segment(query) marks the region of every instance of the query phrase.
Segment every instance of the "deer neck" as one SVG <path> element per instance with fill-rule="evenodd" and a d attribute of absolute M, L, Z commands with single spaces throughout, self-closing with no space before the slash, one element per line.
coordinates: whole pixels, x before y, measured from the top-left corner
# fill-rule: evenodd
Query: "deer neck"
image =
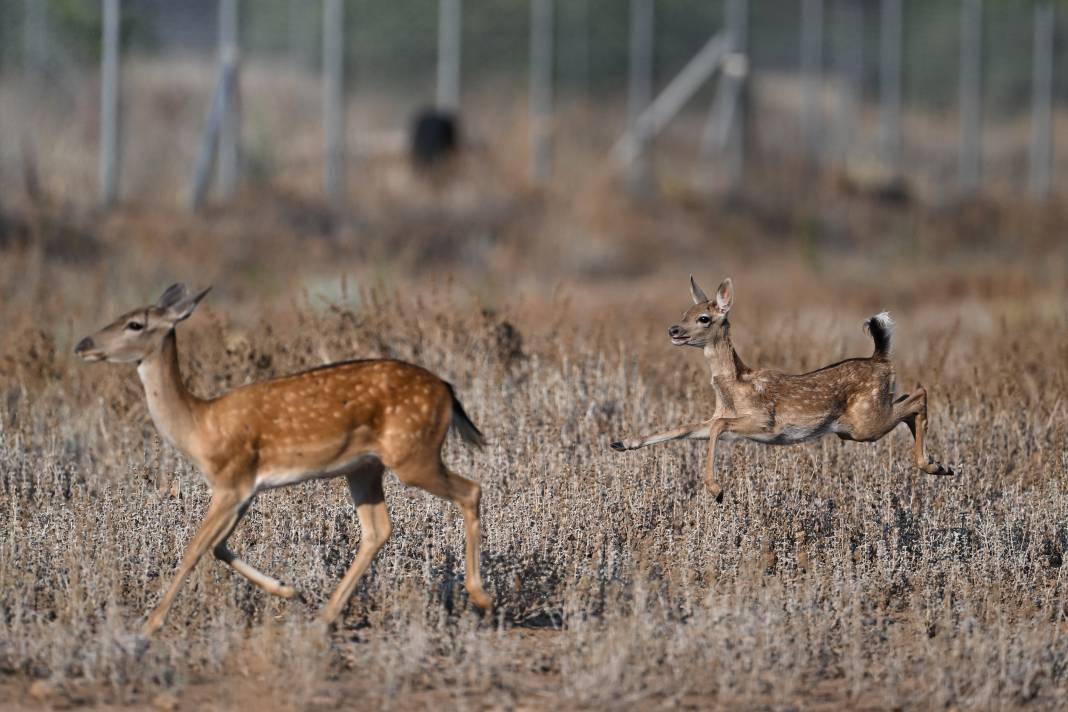
<path fill-rule="evenodd" d="M 144 387 L 149 414 L 161 436 L 174 446 L 188 455 L 191 448 L 197 421 L 197 413 L 203 402 L 186 388 L 179 367 L 175 332 L 173 328 L 164 338 L 161 347 L 142 360 L 138 366 L 138 374 Z"/>
<path fill-rule="evenodd" d="M 705 345 L 703 351 L 711 372 L 712 382 L 727 382 L 736 380 L 748 370 L 741 360 L 733 346 L 730 336 L 728 323 L 724 322 L 721 329 L 710 342 Z"/>

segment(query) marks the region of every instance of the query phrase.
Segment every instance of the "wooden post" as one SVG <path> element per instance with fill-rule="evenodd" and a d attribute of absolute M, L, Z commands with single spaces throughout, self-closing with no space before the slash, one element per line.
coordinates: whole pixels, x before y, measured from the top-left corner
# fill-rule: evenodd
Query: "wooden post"
<path fill-rule="evenodd" d="M 99 165 L 100 198 L 103 205 L 107 208 L 116 202 L 118 195 L 119 165 L 119 120 L 120 0 L 103 0 L 103 19 L 101 73 L 100 144 Z"/>
<path fill-rule="evenodd" d="M 1034 6 L 1033 74 L 1032 87 L 1032 132 L 1030 148 L 1030 168 L 1029 191 L 1033 199 L 1041 201 L 1047 199 L 1051 190 L 1053 157 L 1052 112 L 1055 13 L 1053 3 L 1049 0 L 1044 0 Z"/>
<path fill-rule="evenodd" d="M 640 130 L 639 120 L 652 98 L 655 30 L 655 10 L 653 0 L 630 0 L 630 42 L 628 108 L 628 132 L 635 137 L 635 156 L 630 165 L 628 180 L 631 192 L 642 193 L 648 190 L 651 184 L 650 165 L 648 155 L 648 133 Z"/>
<path fill-rule="evenodd" d="M 823 0 L 803 0 L 802 5 L 801 32 L 801 64 L 802 82 L 801 131 L 805 149 L 806 159 L 813 165 L 818 165 L 822 162 L 821 100 L 823 77 L 823 43 L 824 11 Z"/>
<path fill-rule="evenodd" d="M 240 147 L 240 63 L 238 43 L 239 9 L 238 0 L 220 0 L 219 5 L 218 45 L 220 62 L 231 68 L 232 80 L 226 83 L 227 91 L 222 107 L 222 116 L 218 148 L 219 152 L 218 171 L 219 188 L 224 199 L 230 199 L 235 195 L 239 177 Z"/>
<path fill-rule="evenodd" d="M 885 168 L 892 178 L 897 179 L 901 172 L 901 119 L 902 91 L 901 76 L 903 15 L 902 0 L 881 0 L 880 43 L 880 90 L 879 137 L 880 153 Z"/>
<path fill-rule="evenodd" d="M 345 179 L 345 107 L 344 82 L 344 0 L 325 0 L 323 19 L 323 61 L 324 83 L 323 87 L 324 133 L 325 137 L 324 188 L 328 197 L 336 201 L 343 195 Z"/>
<path fill-rule="evenodd" d="M 960 65 L 960 97 L 959 101 L 961 142 L 958 167 L 961 192 L 966 194 L 975 192 L 980 187 L 981 171 L 981 140 L 982 118 L 981 95 L 982 69 L 982 0 L 963 0 L 961 22 Z"/>
<path fill-rule="evenodd" d="M 553 32 L 554 28 L 553 9 L 554 0 L 532 0 L 531 7 L 530 108 L 530 178 L 533 183 L 542 184 L 549 180 L 551 168 L 551 151 L 553 111 Z"/>
<path fill-rule="evenodd" d="M 460 78 L 462 47 L 461 42 L 462 14 L 462 0 L 439 0 L 438 51 L 436 105 L 441 110 L 455 112 L 459 110 L 460 98 Z"/>

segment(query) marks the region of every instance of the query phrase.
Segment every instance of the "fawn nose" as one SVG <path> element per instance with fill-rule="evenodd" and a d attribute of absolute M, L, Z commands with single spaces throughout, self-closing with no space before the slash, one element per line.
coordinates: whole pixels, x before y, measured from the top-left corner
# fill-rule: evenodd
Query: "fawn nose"
<path fill-rule="evenodd" d="M 684 335 L 683 329 L 678 325 L 672 325 L 668 330 L 669 336 L 672 338 L 679 338 Z"/>
<path fill-rule="evenodd" d="M 91 338 L 87 337 L 79 341 L 75 348 L 75 353 L 80 354 L 88 350 L 93 348 L 93 342 Z"/>

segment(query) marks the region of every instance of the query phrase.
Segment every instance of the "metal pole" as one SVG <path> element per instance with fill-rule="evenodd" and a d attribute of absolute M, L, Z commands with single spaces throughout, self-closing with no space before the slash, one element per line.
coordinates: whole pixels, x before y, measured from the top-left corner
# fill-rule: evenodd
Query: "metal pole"
<path fill-rule="evenodd" d="M 549 180 L 551 170 L 553 94 L 553 6 L 554 0 L 533 0 L 531 6 L 530 117 L 530 175 L 532 182 L 542 184 Z"/>
<path fill-rule="evenodd" d="M 1052 180 L 1053 139 L 1052 132 L 1052 102 L 1055 16 L 1053 3 L 1046 0 L 1035 5 L 1034 15 L 1033 75 L 1032 104 L 1032 133 L 1030 149 L 1030 170 L 1029 191 L 1034 200 L 1045 200 L 1049 196 Z"/>
<path fill-rule="evenodd" d="M 24 0 L 23 57 L 23 68 L 24 76 L 29 82 L 33 73 L 39 71 L 45 66 L 47 57 L 47 21 L 46 14 L 47 4 L 39 0 Z"/>
<path fill-rule="evenodd" d="M 961 24 L 960 79 L 960 127 L 961 141 L 958 170 L 961 190 L 965 193 L 971 193 L 979 189 L 981 172 L 981 126 L 982 113 L 981 106 L 982 32 L 982 0 L 963 0 Z"/>
<path fill-rule="evenodd" d="M 880 91 L 881 95 L 879 121 L 879 136 L 880 152 L 885 168 L 893 178 L 899 177 L 901 170 L 901 120 L 902 90 L 901 77 L 903 13 L 902 0 L 881 0 L 880 79 Z"/>
<path fill-rule="evenodd" d="M 324 127 L 325 140 L 324 187 L 327 196 L 336 200 L 343 194 L 345 178 L 345 108 L 344 83 L 344 0 L 325 0 L 323 17 Z"/>
<path fill-rule="evenodd" d="M 219 143 L 218 178 L 222 197 L 226 199 L 232 198 L 236 191 L 239 175 L 240 149 L 240 73 L 238 41 L 239 9 L 238 0 L 219 0 L 219 35 L 218 40 L 220 61 L 232 74 L 232 80 L 226 84 L 227 92 L 222 106 L 223 114 L 220 128 Z"/>
<path fill-rule="evenodd" d="M 837 33 L 835 57 L 839 79 L 837 132 L 838 138 L 836 149 L 838 161 L 846 162 L 856 143 L 857 138 L 862 89 L 864 20 L 861 0 L 840 0 L 835 4 L 836 28 Z"/>
<path fill-rule="evenodd" d="M 118 196 L 119 142 L 119 53 L 120 0 L 103 0 L 103 18 L 101 76 L 100 150 L 99 159 L 99 177 L 101 201 L 105 207 L 113 205 Z"/>
<path fill-rule="evenodd" d="M 461 39 L 462 17 L 462 0 L 439 0 L 437 83 L 436 104 L 440 110 L 458 112 L 460 97 Z"/>
<path fill-rule="evenodd" d="M 639 130 L 638 121 L 652 99 L 655 22 L 655 10 L 653 0 L 630 0 L 630 40 L 628 120 L 629 132 L 636 137 L 635 158 L 631 166 L 629 180 L 631 192 L 643 192 L 650 187 L 650 167 L 647 153 L 648 147 L 645 133 Z"/>
<path fill-rule="evenodd" d="M 802 102 L 801 111 L 801 131 L 807 159 L 818 165 L 822 159 L 821 133 L 820 129 L 821 117 L 821 96 L 823 80 L 823 39 L 824 11 L 823 0 L 802 0 L 801 37 Z"/>
<path fill-rule="evenodd" d="M 736 191 L 741 185 L 744 175 L 746 143 L 748 139 L 746 123 L 748 117 L 747 100 L 750 64 L 747 53 L 748 27 L 748 0 L 728 0 L 726 8 L 726 27 L 731 43 L 731 52 L 726 63 L 726 72 L 733 72 L 731 84 L 737 97 L 733 107 L 732 139 L 727 146 L 726 169 L 729 190 Z"/>

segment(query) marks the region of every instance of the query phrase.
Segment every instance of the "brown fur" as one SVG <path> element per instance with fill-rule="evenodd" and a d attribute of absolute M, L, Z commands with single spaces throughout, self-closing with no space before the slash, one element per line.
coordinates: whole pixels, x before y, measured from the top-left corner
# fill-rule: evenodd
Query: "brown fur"
<path fill-rule="evenodd" d="M 189 298 L 183 285 L 174 285 L 153 305 L 127 313 L 77 346 L 77 354 L 90 361 L 137 362 L 151 416 L 161 435 L 198 465 L 212 489 L 212 502 L 203 524 L 190 543 L 176 577 L 145 625 L 146 635 L 158 630 L 185 577 L 210 548 L 216 557 L 269 593 L 289 598 L 297 592 L 234 556 L 225 543 L 259 490 L 320 478 L 346 476 L 363 532 L 357 557 L 322 614 L 327 623 L 336 620 L 358 581 L 392 531 L 382 489 L 383 470 L 389 466 L 400 480 L 456 502 L 464 515 L 466 543 L 466 586 L 472 601 L 484 609 L 493 605 L 482 585 L 479 564 L 480 524 L 479 520 L 480 486 L 448 470 L 439 458 L 448 427 L 455 425 L 466 441 L 480 445 L 482 437 L 453 394 L 451 386 L 423 368 L 396 360 L 369 360 L 340 363 L 239 388 L 212 399 L 202 399 L 187 390 L 179 369 L 175 325 L 189 316 L 205 293 Z"/>
<path fill-rule="evenodd" d="M 715 474 L 714 460 L 717 440 L 727 435 L 770 444 L 788 444 L 810 440 L 831 432 L 846 440 L 873 441 L 881 438 L 901 422 L 907 423 L 915 438 L 914 465 L 928 474 L 949 475 L 954 471 L 928 459 L 925 448 L 927 397 L 922 387 L 895 400 L 895 374 L 889 355 L 891 322 L 886 314 L 870 318 L 866 323 L 877 345 L 872 357 L 848 359 L 806 374 L 792 375 L 768 369 L 756 371 L 745 366 L 731 342 L 728 315 L 734 295 L 731 279 L 722 282 L 713 300 L 707 298 L 691 277 L 691 288 L 694 304 L 684 315 L 682 321 L 668 329 L 673 343 L 702 348 L 710 367 L 717 403 L 712 419 L 660 433 L 613 442 L 614 450 L 629 450 L 675 439 L 709 439 L 705 481 L 716 498 L 723 494 Z"/>

